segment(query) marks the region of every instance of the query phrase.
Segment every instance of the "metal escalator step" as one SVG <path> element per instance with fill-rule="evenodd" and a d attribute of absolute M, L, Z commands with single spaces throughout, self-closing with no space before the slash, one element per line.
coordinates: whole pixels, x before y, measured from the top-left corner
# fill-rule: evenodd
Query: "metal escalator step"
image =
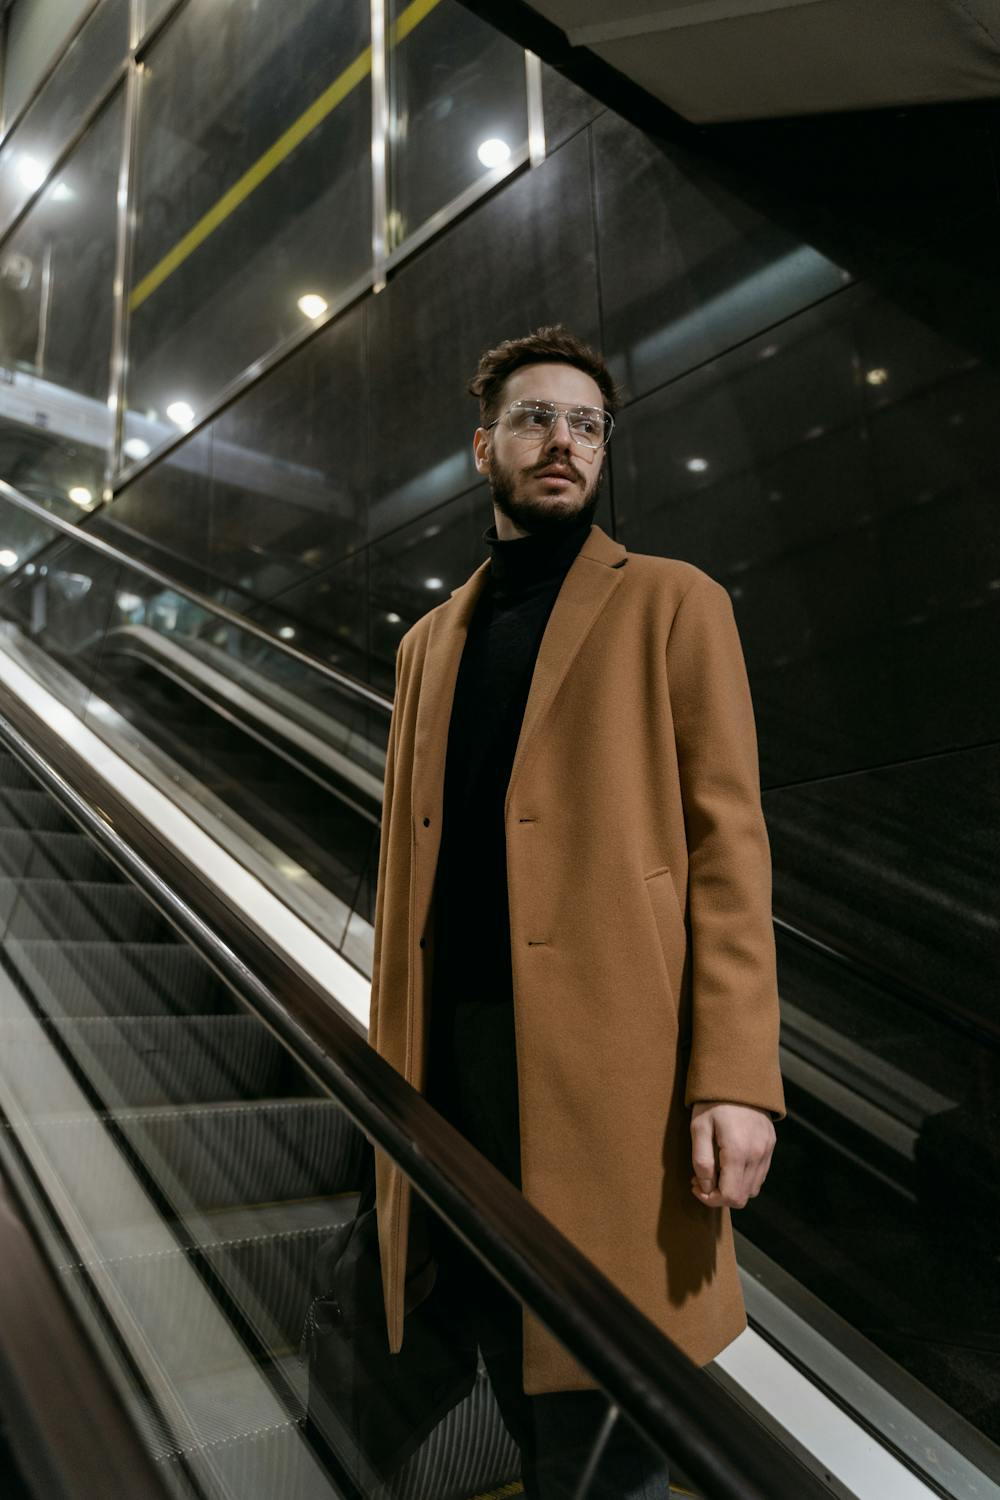
<path fill-rule="evenodd" d="M 206 1209 L 334 1194 L 352 1190 L 359 1182 L 367 1147 L 364 1137 L 338 1104 L 328 1099 L 300 1098 L 241 1104 L 202 1105 L 179 1112 L 122 1112 L 116 1115 L 117 1124 L 144 1160 L 154 1153 L 167 1164 L 193 1204 Z"/>
<path fill-rule="evenodd" d="M 177 1434 L 176 1446 L 160 1461 L 167 1465 L 184 1462 L 206 1495 L 256 1500 L 329 1500 L 336 1493 L 300 1431 L 301 1411 L 294 1406 L 277 1420 L 274 1398 L 268 1398 L 261 1373 L 250 1367 L 198 1376 L 176 1382 L 177 1399 L 190 1419 L 189 1431 Z M 183 1476 L 182 1491 L 186 1494 L 191 1482 Z M 279 1363 L 281 1369 L 293 1362 L 289 1359 Z"/>
<path fill-rule="evenodd" d="M 0 788 L 21 789 L 36 791 L 40 789 L 38 782 L 24 764 L 14 755 L 8 752 L 1 752 L 0 757 Z"/>
<path fill-rule="evenodd" d="M 206 1343 L 203 1317 L 192 1311 L 206 1284 L 213 1297 L 220 1287 L 236 1305 L 255 1337 L 257 1350 L 270 1356 L 297 1351 L 311 1298 L 314 1261 L 321 1244 L 350 1218 L 356 1207 L 356 1198 L 310 1204 L 312 1222 L 296 1223 L 303 1218 L 303 1205 L 279 1205 L 278 1221 L 285 1220 L 285 1229 L 168 1249 L 128 1253 L 128 1231 L 102 1239 L 111 1252 L 100 1255 L 101 1279 L 110 1282 L 140 1328 L 148 1330 L 159 1360 L 175 1379 L 230 1367 L 243 1358 L 242 1346 L 225 1341 L 215 1346 Z M 63 1273 L 83 1275 L 85 1267 L 63 1267 Z M 115 1254 L 115 1241 L 124 1248 Z"/>
<path fill-rule="evenodd" d="M 75 941 L 116 939 L 151 942 L 176 940 L 176 931 L 139 890 L 119 882 L 81 882 L 72 884 L 56 879 L 25 879 L 3 875 L 0 879 L 0 928 L 7 937 L 56 939 L 64 937 Z"/>
<path fill-rule="evenodd" d="M 161 1422 L 149 1422 L 150 1446 L 161 1461 L 183 1454 L 200 1472 L 202 1461 L 216 1476 L 224 1469 L 228 1493 L 242 1498 L 328 1500 L 329 1494 L 298 1435 L 308 1393 L 308 1369 L 290 1349 L 257 1366 L 249 1360 L 217 1360 L 185 1313 L 191 1268 L 210 1261 L 224 1283 L 237 1292 L 241 1281 L 278 1300 L 276 1322 L 297 1326 L 301 1304 L 293 1308 L 287 1289 L 318 1249 L 325 1231 L 240 1243 L 147 1256 L 113 1258 L 101 1264 L 137 1321 L 154 1335 L 154 1347 L 185 1417 L 182 1430 L 167 1435 Z M 486 1374 L 482 1370 L 470 1395 L 446 1415 L 393 1479 L 393 1500 L 462 1500 L 516 1484 L 520 1474 L 519 1454 L 505 1427 Z M 325 1432 L 349 1468 L 353 1462 L 348 1432 L 336 1418 L 322 1422 Z M 263 1379 L 270 1367 L 281 1377 L 282 1402 L 280 1407 Z M 66 1267 L 63 1275 L 80 1276 L 79 1267 Z"/>
<path fill-rule="evenodd" d="M 238 1003 L 207 963 L 187 944 L 166 942 L 60 941 L 51 939 L 8 938 L 4 944 L 9 958 L 43 1011 L 50 1016 L 77 1017 L 216 1014 L 236 1012 Z"/>
<path fill-rule="evenodd" d="M 352 1219 L 358 1206 L 355 1193 L 338 1199 L 273 1205 L 254 1213 L 248 1211 L 241 1221 L 211 1220 L 220 1237 L 217 1243 L 204 1244 L 189 1253 L 191 1259 L 212 1268 L 243 1309 L 265 1347 L 273 1354 L 298 1350 L 309 1305 L 313 1295 L 314 1267 L 318 1250 L 334 1231 Z M 229 1228 L 230 1238 L 221 1237 Z"/>
<path fill-rule="evenodd" d="M 254 1104 L 206 1104 L 167 1108 L 119 1109 L 105 1117 L 66 1113 L 34 1121 L 33 1127 L 56 1171 L 66 1183 L 90 1178 L 106 1147 L 108 1128 L 120 1132 L 178 1215 L 233 1209 L 254 1214 L 246 1205 L 328 1197 L 357 1190 L 369 1147 L 359 1130 L 334 1101 L 316 1098 L 272 1100 Z M 136 1210 L 130 1199 L 107 1204 L 106 1223 L 109 1228 L 130 1223 Z"/>
<path fill-rule="evenodd" d="M 521 1470 L 519 1450 L 505 1427 L 491 1386 L 485 1372 L 481 1373 L 468 1397 L 449 1412 L 394 1477 L 392 1490 L 393 1500 L 423 1500 L 430 1495 L 437 1500 L 463 1500 L 492 1493 L 517 1493 L 505 1490 L 520 1480 Z"/>
<path fill-rule="evenodd" d="M 126 878 L 84 834 L 7 828 L 0 840 L 0 874 L 30 878 L 61 878 L 73 881 L 125 882 Z"/>
<path fill-rule="evenodd" d="M 317 1478 L 305 1460 L 295 1419 L 304 1414 L 308 1387 L 307 1369 L 292 1355 L 271 1363 L 295 1395 L 289 1398 L 289 1423 L 276 1426 L 268 1423 L 269 1407 L 261 1402 L 259 1377 L 251 1370 L 213 1372 L 178 1382 L 177 1393 L 200 1441 L 200 1455 L 221 1472 L 230 1494 L 249 1500 L 313 1500 L 313 1494 L 329 1500 L 330 1488 L 313 1490 Z M 449 1412 L 411 1459 L 394 1475 L 391 1488 L 393 1500 L 463 1500 L 492 1493 L 517 1495 L 520 1476 L 520 1456 L 502 1421 L 488 1378 L 482 1372 L 468 1398 Z M 190 1438 L 179 1442 L 176 1449 L 197 1463 L 199 1454 Z M 350 1464 L 349 1452 L 338 1443 L 337 1449 Z"/>
<path fill-rule="evenodd" d="M 78 828 L 48 793 L 41 791 L 29 791 L 17 789 L 0 790 L 0 828 L 22 828 L 51 831 L 78 832 Z"/>
<path fill-rule="evenodd" d="M 312 1091 L 308 1081 L 266 1027 L 253 1016 L 231 1016 L 52 1020 L 45 1024 L 62 1039 L 65 1049 L 95 1089 L 105 1107 L 182 1104 L 291 1095 Z M 13 1021 L 0 1024 L 0 1045 L 9 1049 L 10 1065 L 34 1070 L 43 1059 L 38 1049 L 48 1050 L 48 1041 L 38 1038 L 36 1023 Z M 64 1112 L 63 1095 L 47 1094 L 41 1081 L 34 1097 L 34 1115 Z M 39 1078 L 48 1077 L 38 1067 Z"/>

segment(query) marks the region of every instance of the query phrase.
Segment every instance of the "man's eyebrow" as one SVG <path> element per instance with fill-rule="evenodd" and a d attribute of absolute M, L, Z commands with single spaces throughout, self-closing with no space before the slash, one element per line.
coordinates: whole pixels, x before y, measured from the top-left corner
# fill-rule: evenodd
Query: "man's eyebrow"
<path fill-rule="evenodd" d="M 527 397 L 523 397 L 518 399 L 527 404 L 531 404 L 553 406 L 557 404 L 554 400 L 549 398 Z M 602 408 L 591 403 L 582 402 L 580 403 L 564 403 L 572 406 L 572 409 L 577 410 L 600 411 Z"/>

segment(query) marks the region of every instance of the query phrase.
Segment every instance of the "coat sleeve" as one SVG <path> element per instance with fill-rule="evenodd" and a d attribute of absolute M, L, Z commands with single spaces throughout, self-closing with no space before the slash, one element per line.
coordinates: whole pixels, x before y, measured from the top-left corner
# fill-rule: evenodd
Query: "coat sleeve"
<path fill-rule="evenodd" d="M 678 607 L 667 642 L 667 666 L 689 857 L 688 907 L 691 933 L 692 1041 L 685 1095 L 686 1106 L 709 1101 L 751 1104 L 783 1119 L 785 1107 L 778 1055 L 779 1013 L 773 921 L 770 847 L 761 805 L 756 728 L 742 648 L 729 593 L 705 573 L 687 590 Z"/>
<path fill-rule="evenodd" d="M 402 690 L 404 681 L 403 646 L 401 641 L 395 660 L 395 689 L 387 743 L 379 839 L 379 851 L 374 922 L 372 979 L 370 997 L 368 1038 L 370 1045 L 378 1047 L 379 986 L 386 883 L 385 876 L 388 852 L 398 736 L 398 722 L 401 715 Z"/>

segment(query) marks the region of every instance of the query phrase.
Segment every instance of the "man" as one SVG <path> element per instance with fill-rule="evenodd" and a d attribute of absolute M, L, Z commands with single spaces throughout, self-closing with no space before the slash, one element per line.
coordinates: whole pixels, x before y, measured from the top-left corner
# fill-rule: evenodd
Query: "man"
<path fill-rule="evenodd" d="M 466 1134 L 641 1310 L 698 1363 L 707 1363 L 746 1326 L 729 1216 L 760 1191 L 783 1114 L 769 845 L 760 804 L 755 725 L 743 657 L 728 592 L 700 569 L 681 560 L 631 553 L 592 523 L 619 394 L 600 356 L 558 324 L 485 352 L 470 387 L 482 410 L 472 449 L 491 490 L 495 523 L 483 536 L 491 555 L 469 579 L 406 633 L 399 647 L 388 749 L 376 907 L 370 1037 L 374 1046 Z M 531 1315 L 509 1317 L 483 1286 L 481 1344 L 505 1418 L 521 1447 L 527 1494 L 572 1495 L 571 1468 L 595 1433 L 595 1383 Z M 403 1176 L 378 1152 L 378 1220 L 390 1347 L 401 1347 L 411 1196 Z M 591 1494 L 665 1496 L 666 1477 L 622 1439 Z M 437 1235 L 434 1243 L 451 1277 L 473 1289 L 475 1270 Z"/>

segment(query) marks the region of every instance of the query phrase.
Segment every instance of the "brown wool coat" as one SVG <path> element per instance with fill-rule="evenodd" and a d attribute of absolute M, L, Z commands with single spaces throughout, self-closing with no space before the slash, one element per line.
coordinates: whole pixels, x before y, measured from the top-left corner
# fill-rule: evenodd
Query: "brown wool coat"
<path fill-rule="evenodd" d="M 565 577 L 541 642 L 505 803 L 509 904 L 524 1194 L 696 1363 L 707 1363 L 746 1326 L 728 1211 L 704 1207 L 691 1195 L 690 1105 L 709 1100 L 749 1103 L 783 1116 L 769 843 L 761 808 L 755 724 L 741 645 L 727 590 L 685 561 L 630 552 L 595 524 Z M 386 769 L 375 921 L 370 1037 L 377 1050 L 417 1089 L 423 1089 L 433 940 L 432 900 L 441 829 L 445 758 L 454 687 L 469 622 L 489 566 L 488 559 L 444 602 L 414 624 L 400 642 Z M 377 1151 L 377 1206 L 390 1346 L 400 1349 L 412 1189 L 392 1163 Z M 525 1315 L 524 1375 L 526 1393 L 585 1388 L 595 1383 L 531 1314 Z"/>

